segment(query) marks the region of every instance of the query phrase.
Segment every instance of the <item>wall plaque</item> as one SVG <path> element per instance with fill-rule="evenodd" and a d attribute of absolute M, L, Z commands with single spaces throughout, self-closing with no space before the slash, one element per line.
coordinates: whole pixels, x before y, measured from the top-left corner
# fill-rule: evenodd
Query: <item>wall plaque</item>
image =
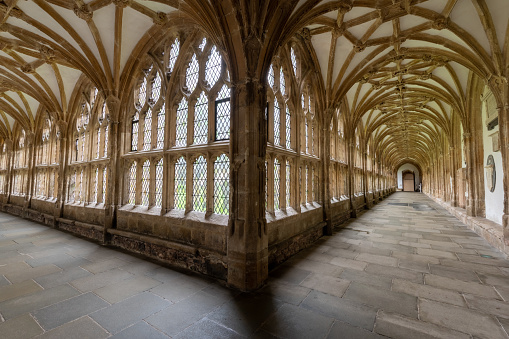
<path fill-rule="evenodd" d="M 494 159 L 492 155 L 489 155 L 487 159 L 487 163 L 485 167 L 486 171 L 486 175 L 487 185 L 490 192 L 494 192 L 496 184 L 496 171 Z"/>

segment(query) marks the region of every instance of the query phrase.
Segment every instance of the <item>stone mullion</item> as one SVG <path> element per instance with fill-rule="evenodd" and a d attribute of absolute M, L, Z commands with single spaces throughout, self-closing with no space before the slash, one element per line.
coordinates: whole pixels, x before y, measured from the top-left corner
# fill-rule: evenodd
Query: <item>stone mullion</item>
<path fill-rule="evenodd" d="M 210 95 L 207 95 L 208 99 L 208 127 L 207 125 L 208 131 L 208 143 L 211 143 L 215 141 L 215 126 L 216 122 L 215 111 L 215 99 L 214 97 L 210 97 Z"/>
<path fill-rule="evenodd" d="M 191 146 L 194 142 L 194 123 L 195 109 L 196 99 L 194 100 L 189 100 L 188 103 L 188 113 L 187 120 L 188 118 L 187 125 L 187 146 Z"/>

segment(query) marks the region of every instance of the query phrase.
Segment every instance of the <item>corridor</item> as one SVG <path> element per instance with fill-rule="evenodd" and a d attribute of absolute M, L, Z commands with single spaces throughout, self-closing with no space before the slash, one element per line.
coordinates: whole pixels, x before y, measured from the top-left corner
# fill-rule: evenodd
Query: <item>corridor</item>
<path fill-rule="evenodd" d="M 324 237 L 271 272 L 267 284 L 255 293 L 235 292 L 208 278 L 174 270 L 7 214 L 0 214 L 0 337 L 5 338 L 228 338 L 451 338 L 508 338 L 509 324 L 509 262 L 502 254 L 423 194 L 397 192 L 364 213 L 344 224 L 344 228 Z"/>

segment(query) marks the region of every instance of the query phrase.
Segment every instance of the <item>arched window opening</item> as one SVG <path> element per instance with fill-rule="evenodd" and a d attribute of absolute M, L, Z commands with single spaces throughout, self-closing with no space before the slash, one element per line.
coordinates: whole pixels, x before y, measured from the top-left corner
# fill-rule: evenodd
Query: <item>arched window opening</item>
<path fill-rule="evenodd" d="M 268 82 L 271 88 L 274 88 L 275 82 L 275 76 L 274 71 L 272 63 L 269 68 L 268 77 Z"/>
<path fill-rule="evenodd" d="M 98 201 L 98 191 L 99 175 L 99 171 L 98 167 L 96 167 L 94 175 L 93 184 L 93 195 L 92 193 L 93 198 L 92 202 L 95 203 L 99 202 Z"/>
<path fill-rule="evenodd" d="M 230 168 L 229 159 L 227 155 L 223 154 L 218 157 L 214 163 L 214 213 L 219 214 L 227 215 L 229 212 L 229 184 Z"/>
<path fill-rule="evenodd" d="M 199 156 L 195 161 L 193 165 L 193 210 L 201 212 L 206 212 L 206 198 L 207 176 L 207 161 L 203 156 Z"/>
<path fill-rule="evenodd" d="M 174 209 L 185 210 L 186 206 L 186 180 L 187 166 L 186 161 L 184 157 L 180 157 L 175 164 L 174 189 Z"/>
<path fill-rule="evenodd" d="M 102 197 L 101 202 L 104 204 L 106 201 L 107 183 L 107 168 L 105 167 L 103 168 L 102 185 Z"/>
<path fill-rule="evenodd" d="M 132 121 L 131 136 L 131 151 L 137 151 L 138 149 L 138 143 L 139 123 L 139 113 L 137 110 L 133 117 Z"/>

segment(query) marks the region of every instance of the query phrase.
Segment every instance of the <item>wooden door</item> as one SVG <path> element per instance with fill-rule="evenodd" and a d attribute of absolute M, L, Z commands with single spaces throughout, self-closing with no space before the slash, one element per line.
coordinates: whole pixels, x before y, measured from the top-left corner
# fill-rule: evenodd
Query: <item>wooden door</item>
<path fill-rule="evenodd" d="M 415 189 L 414 184 L 414 174 L 409 172 L 408 172 L 404 174 L 403 179 L 403 191 L 410 192 L 414 192 Z"/>

